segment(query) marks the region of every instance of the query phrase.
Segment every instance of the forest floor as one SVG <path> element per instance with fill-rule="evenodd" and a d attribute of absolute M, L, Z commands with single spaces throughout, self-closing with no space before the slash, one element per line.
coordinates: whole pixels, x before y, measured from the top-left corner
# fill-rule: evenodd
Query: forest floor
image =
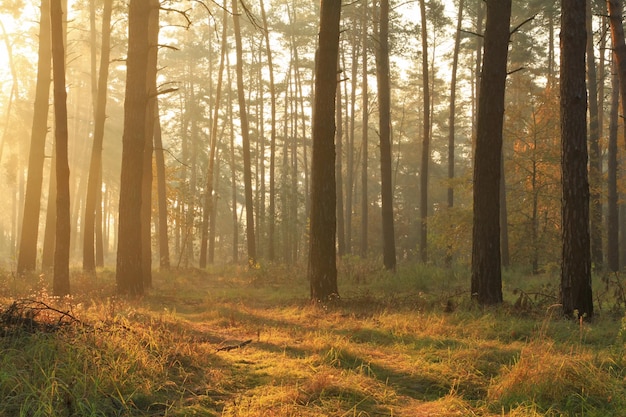
<path fill-rule="evenodd" d="M 558 276 L 529 276 L 507 273 L 504 280 L 505 305 L 492 308 L 480 308 L 469 299 L 469 273 L 404 264 L 394 276 L 374 266 L 347 259 L 340 265 L 340 298 L 326 305 L 309 302 L 305 269 L 265 266 L 251 271 L 230 267 L 206 271 L 180 270 L 154 274 L 154 289 L 138 301 L 116 298 L 113 272 L 99 270 L 97 278 L 73 274 L 73 297 L 61 300 L 48 296 L 49 279 L 42 276 L 18 280 L 6 273 L 0 289 L 0 416 L 476 416 L 626 416 L 626 345 L 622 327 L 623 307 L 618 276 L 596 286 L 596 315 L 592 321 L 563 319 L 555 297 Z"/>

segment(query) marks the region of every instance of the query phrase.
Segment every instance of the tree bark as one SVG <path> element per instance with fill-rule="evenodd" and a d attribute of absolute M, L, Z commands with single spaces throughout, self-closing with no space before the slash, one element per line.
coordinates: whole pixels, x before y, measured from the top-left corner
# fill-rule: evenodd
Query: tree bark
<path fill-rule="evenodd" d="M 426 263 L 428 259 L 427 248 L 427 228 L 428 206 L 428 183 L 430 156 L 430 110 L 431 106 L 429 80 L 428 57 L 428 45 L 427 22 L 425 4 L 425 0 L 420 0 L 421 26 L 422 50 L 422 60 L 423 116 L 424 123 L 423 128 L 422 153 L 420 175 L 420 257 L 422 262 Z"/>
<path fill-rule="evenodd" d="M 586 42 L 585 17 L 585 0 L 562 0 L 561 36 L 560 93 L 561 125 L 562 159 L 562 216 L 563 238 L 561 281 L 561 293 L 564 315 L 592 318 L 593 312 L 589 226 L 589 187 L 587 175 L 587 95 L 585 77 L 585 46 Z"/>
<path fill-rule="evenodd" d="M 124 124 L 119 206 L 117 263 L 116 268 L 116 281 L 118 293 L 133 296 L 141 296 L 144 292 L 143 280 L 141 218 L 144 150 L 146 138 L 146 115 L 148 100 L 146 81 L 149 47 L 150 49 L 148 32 L 151 8 L 151 2 L 143 0 L 129 0 L 129 28 L 126 85 L 124 108 Z"/>
<path fill-rule="evenodd" d="M 158 204 L 158 230 L 159 252 L 159 263 L 161 271 L 170 269 L 170 255 L 169 248 L 168 225 L 167 192 L 166 185 L 164 151 L 162 141 L 161 125 L 159 116 L 159 106 L 157 100 L 154 110 L 155 114 L 154 123 L 154 149 L 156 165 Z"/>
<path fill-rule="evenodd" d="M 248 262 L 250 266 L 255 266 L 257 261 L 256 256 L 256 247 L 254 221 L 254 214 L 252 188 L 252 179 L 249 129 L 246 107 L 243 74 L 243 56 L 240 26 L 240 18 L 237 5 L 238 0 L 233 0 L 232 5 L 235 36 L 236 43 L 237 71 L 237 85 L 241 128 L 244 165 L 244 178 L 246 217 L 246 232 L 248 256 Z"/>
<path fill-rule="evenodd" d="M 310 296 L 313 301 L 327 300 L 338 295 L 336 259 L 336 186 L 333 165 L 335 158 L 335 146 L 334 142 L 335 126 L 334 118 L 337 81 L 337 70 L 339 42 L 339 26 L 341 14 L 341 1 L 333 0 L 321 0 L 319 38 L 316 62 L 313 119 L 313 136 L 311 186 L 311 207 L 308 276 L 310 283 Z"/>
<path fill-rule="evenodd" d="M 586 26 L 587 36 L 586 47 L 587 69 L 587 84 L 589 99 L 589 166 L 590 198 L 591 202 L 590 209 L 590 224 L 591 254 L 592 264 L 595 269 L 599 271 L 603 269 L 602 226 L 602 165 L 600 143 L 597 77 L 593 37 L 592 21 L 591 0 L 586 0 Z"/>
<path fill-rule="evenodd" d="M 394 221 L 393 204 L 393 192 L 391 158 L 391 126 L 390 103 L 389 46 L 388 38 L 389 34 L 389 0 L 381 0 L 380 9 L 379 37 L 377 59 L 377 70 L 379 113 L 380 147 L 381 169 L 382 228 L 383 232 L 383 263 L 386 270 L 395 270 L 396 264 Z"/>
<path fill-rule="evenodd" d="M 223 17 L 223 22 L 220 60 L 218 72 L 214 110 L 212 121 L 210 141 L 210 146 L 204 204 L 202 234 L 199 264 L 199 268 L 206 268 L 209 235 L 208 230 L 212 212 L 216 210 L 213 193 L 214 189 L 214 177 L 218 129 L 219 111 L 221 103 L 221 98 L 226 47 L 227 33 L 227 10 L 224 6 Z"/>
<path fill-rule="evenodd" d="M 145 79 L 147 95 L 147 107 L 145 113 L 145 133 L 144 144 L 142 190 L 141 224 L 142 246 L 142 267 L 144 288 L 152 288 L 152 245 L 151 222 L 152 217 L 153 147 L 155 120 L 160 115 L 156 112 L 157 104 L 157 71 L 158 51 L 159 19 L 160 5 L 159 0 L 148 0 L 150 4 L 150 12 L 148 26 L 148 51 L 146 75 Z"/>
<path fill-rule="evenodd" d="M 36 266 L 37 246 L 43 175 L 45 144 L 48 126 L 47 120 L 48 116 L 48 103 L 50 91 L 51 73 L 50 16 L 50 0 L 41 0 L 41 7 L 37 77 L 34 110 L 29 154 L 28 175 L 27 179 L 17 264 L 17 273 L 21 274 L 27 271 L 35 270 Z"/>
<path fill-rule="evenodd" d="M 607 192 L 608 196 L 607 201 L 607 265 L 609 270 L 613 272 L 618 272 L 620 268 L 619 255 L 619 213 L 617 181 L 618 157 L 618 147 L 619 97 L 619 84 L 620 82 L 615 61 L 613 59 L 613 66 L 611 88 L 611 102 L 609 128 L 608 143 L 607 174 Z"/>
<path fill-rule="evenodd" d="M 511 9 L 511 0 L 487 0 L 487 15 L 484 39 L 484 54 L 480 84 L 478 107 L 477 130 L 473 181 L 473 227 L 471 293 L 481 304 L 497 304 L 502 302 L 500 235 L 499 215 L 500 211 L 500 195 L 502 139 L 505 89 L 507 70 L 507 62 Z"/>
<path fill-rule="evenodd" d="M 341 83 L 337 83 L 336 95 L 335 122 L 336 126 L 335 133 L 335 145 L 336 149 L 335 164 L 336 198 L 336 208 L 337 212 L 336 216 L 337 232 L 337 250 L 340 257 L 346 253 L 345 244 L 345 229 L 343 181 L 343 111 L 342 104 Z M 337 73 L 341 76 L 339 72 Z"/>
<path fill-rule="evenodd" d="M 95 248 L 95 227 L 101 227 L 101 224 L 96 225 L 96 203 L 101 200 L 97 196 L 102 193 L 102 149 L 106 116 L 107 87 L 110 51 L 112 0 L 105 0 L 102 19 L 102 34 L 100 63 L 96 93 L 94 115 L 94 136 L 89 169 L 83 226 L 83 270 L 87 272 L 94 272 L 96 267 Z"/>
<path fill-rule="evenodd" d="M 452 181 L 455 176 L 455 129 L 456 107 L 456 84 L 459 52 L 460 48 L 461 33 L 463 16 L 464 0 L 460 0 L 458 8 L 457 22 L 453 55 L 451 74 L 450 101 L 448 125 L 449 123 L 448 146 L 448 179 L 449 181 L 447 193 L 447 199 L 448 207 L 451 208 L 454 206 L 454 189 L 452 185 Z"/>
<path fill-rule="evenodd" d="M 65 57 L 63 19 L 63 13 L 61 0 L 52 0 L 50 13 L 54 90 L 55 136 L 55 148 L 57 157 L 56 170 L 57 187 L 56 204 L 57 208 L 55 249 L 54 260 L 53 293 L 56 297 L 70 295 L 69 259 L 70 255 L 70 203 L 68 151 L 67 98 L 65 79 Z"/>
<path fill-rule="evenodd" d="M 361 165 L 361 231 L 360 257 L 364 258 L 367 256 L 368 248 L 369 204 L 368 187 L 368 160 L 369 156 L 368 147 L 369 142 L 368 133 L 369 116 L 368 77 L 368 64 L 367 59 L 368 43 L 367 34 L 368 0 L 363 0 L 361 21 L 362 29 L 361 39 L 362 45 L 362 88 L 362 135 L 361 152 L 362 156 Z"/>

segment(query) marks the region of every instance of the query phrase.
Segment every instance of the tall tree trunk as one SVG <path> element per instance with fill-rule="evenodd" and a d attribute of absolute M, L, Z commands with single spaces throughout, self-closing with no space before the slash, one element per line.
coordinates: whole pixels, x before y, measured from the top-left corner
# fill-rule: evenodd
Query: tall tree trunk
<path fill-rule="evenodd" d="M 102 148 L 106 115 L 107 88 L 110 50 L 112 0 L 105 0 L 104 4 L 102 22 L 102 35 L 100 64 L 96 94 L 94 114 L 94 125 L 93 142 L 88 177 L 88 181 L 85 205 L 85 211 L 83 223 L 83 270 L 87 272 L 94 272 L 96 267 L 95 250 L 95 227 L 102 227 L 96 224 L 96 216 L 98 197 L 102 192 Z"/>
<path fill-rule="evenodd" d="M 231 171 L 231 201 L 233 236 L 232 256 L 234 264 L 238 262 L 239 248 L 239 225 L 237 211 L 237 176 L 236 172 L 237 170 L 235 156 L 235 133 L 233 127 L 234 123 L 233 110 L 233 93 L 229 54 L 226 54 L 227 70 L 228 98 L 228 105 L 227 109 L 228 113 L 230 140 L 230 157 L 229 159 Z"/>
<path fill-rule="evenodd" d="M 380 6 L 380 13 L 378 49 L 376 58 L 378 90 L 381 170 L 382 229 L 383 233 L 383 265 L 388 270 L 395 270 L 396 264 L 393 200 L 393 192 L 391 158 L 391 126 L 390 103 L 389 44 L 388 40 L 389 34 L 389 0 L 381 0 Z"/>
<path fill-rule="evenodd" d="M 619 100 L 619 86 L 620 82 L 615 59 L 613 59 L 613 66 L 611 88 L 611 101 L 608 142 L 607 179 L 607 191 L 608 195 L 607 202 L 607 262 L 609 270 L 616 273 L 620 269 L 619 244 L 619 213 L 617 181 L 618 157 L 618 144 Z"/>
<path fill-rule="evenodd" d="M 199 268 L 205 268 L 206 266 L 208 243 L 208 230 L 210 218 L 212 213 L 216 208 L 213 203 L 214 199 L 213 193 L 214 189 L 214 170 L 215 165 L 218 128 L 219 112 L 221 101 L 221 97 L 226 47 L 227 33 L 227 10 L 224 6 L 222 23 L 223 22 L 221 46 L 221 51 L 214 109 L 211 128 L 210 145 L 204 206 L 203 217 L 202 236 L 199 263 Z"/>
<path fill-rule="evenodd" d="M 170 266 L 169 239 L 168 234 L 168 221 L 167 198 L 164 152 L 162 141 L 161 125 L 159 115 L 159 107 L 157 99 L 154 110 L 155 114 L 154 119 L 154 149 L 156 165 L 158 204 L 158 230 L 159 252 L 159 264 L 161 270 L 168 270 Z"/>
<path fill-rule="evenodd" d="M 563 189 L 562 206 L 563 245 L 561 279 L 561 294 L 564 314 L 569 317 L 576 313 L 578 318 L 584 316 L 591 318 L 593 314 L 593 304 L 591 284 L 591 270 L 589 224 L 589 187 L 587 175 L 587 95 L 585 77 L 585 47 L 586 43 L 585 16 L 585 2 L 580 0 L 562 0 L 561 33 L 560 94 L 562 159 L 562 185 Z"/>
<path fill-rule="evenodd" d="M 619 78 L 619 87 L 622 111 L 622 115 L 626 114 L 626 43 L 622 19 L 623 13 L 623 5 L 621 0 L 607 0 L 607 7 L 609 15 L 609 23 L 610 27 L 612 44 L 614 65 L 616 67 Z M 619 256 L 620 264 L 626 262 L 626 245 L 624 242 L 626 234 L 622 233 L 619 251 L 622 256 Z M 626 135 L 626 123 L 622 123 L 624 132 Z M 626 225 L 626 222 L 619 222 L 620 226 Z M 620 207 L 620 213 L 619 218 L 624 213 Z M 625 230 L 622 226 L 622 232 Z"/>
<path fill-rule="evenodd" d="M 593 37 L 592 21 L 591 0 L 586 0 L 586 23 L 587 39 L 586 43 L 587 73 L 587 85 L 589 97 L 589 162 L 590 200 L 591 198 L 590 213 L 590 221 L 591 255 L 592 264 L 596 270 L 603 270 L 602 225 L 602 163 L 600 145 L 599 119 L 597 78 Z"/>
<path fill-rule="evenodd" d="M 148 24 L 148 52 L 146 74 L 145 79 L 147 95 L 147 107 L 145 111 L 145 131 L 143 164 L 141 221 L 142 251 L 142 267 L 144 288 L 152 288 L 152 246 L 151 221 L 152 217 L 153 151 L 153 146 L 155 119 L 158 115 L 157 110 L 157 70 L 158 52 L 159 18 L 160 5 L 159 0 L 149 0 L 150 6 L 150 14 Z"/>
<path fill-rule="evenodd" d="M 348 134 L 347 137 L 348 140 L 345 153 L 347 166 L 346 167 L 345 196 L 345 247 L 346 253 L 352 253 L 352 234 L 353 198 L 355 190 L 355 130 L 356 108 L 356 94 L 358 79 L 359 41 L 358 33 L 355 30 L 352 39 L 351 74 L 351 78 L 350 97 L 349 101 L 350 105 Z M 358 25 L 356 14 L 353 18 L 353 22 L 355 29 Z M 348 84 L 346 81 L 346 88 Z"/>
<path fill-rule="evenodd" d="M 502 302 L 500 235 L 499 215 L 500 211 L 500 199 L 493 197 L 500 194 L 503 122 L 508 49 L 511 9 L 511 0 L 487 0 L 487 16 L 484 40 L 484 54 L 480 84 L 474 169 L 473 181 L 473 227 L 471 293 L 481 304 L 496 304 Z"/>
<path fill-rule="evenodd" d="M 43 175 L 45 144 L 48 126 L 47 120 L 48 114 L 48 105 L 51 75 L 50 12 L 50 0 L 41 0 L 41 9 L 38 57 L 37 80 L 29 156 L 28 173 L 25 196 L 17 264 L 17 273 L 21 274 L 36 269 L 37 244 Z"/>
<path fill-rule="evenodd" d="M 46 214 L 46 219 L 42 252 L 42 270 L 47 271 L 53 268 L 54 264 L 54 259 L 56 232 L 56 215 L 57 211 L 56 202 L 57 189 L 56 170 L 56 152 L 53 150 L 50 166 L 50 177 L 48 191 L 48 198 Z"/>
<path fill-rule="evenodd" d="M 70 204 L 68 148 L 67 105 L 67 97 L 65 81 L 65 57 L 63 19 L 63 13 L 61 0 L 52 0 L 50 13 L 54 90 L 55 130 L 55 147 L 57 158 L 56 169 L 57 189 L 56 204 L 57 208 L 55 252 L 54 259 L 53 294 L 57 296 L 70 295 L 69 262 L 70 252 Z"/>
<path fill-rule="evenodd" d="M 363 259 L 367 256 L 368 248 L 369 205 L 368 186 L 368 157 L 369 159 L 368 144 L 369 105 L 368 98 L 368 65 L 367 61 L 368 41 L 367 36 L 368 0 L 363 0 L 362 11 L 362 18 L 361 22 L 362 28 L 361 40 L 362 46 L 362 88 L 362 137 L 361 152 L 362 156 L 361 179 L 361 238 L 360 255 Z"/>
<path fill-rule="evenodd" d="M 500 169 L 501 175 L 499 189 L 500 208 L 499 212 L 500 232 L 501 263 L 503 267 L 507 268 L 510 264 L 509 244 L 508 223 L 507 203 L 506 194 L 506 180 L 504 164 L 504 153 L 502 149 L 501 153 L 500 164 Z"/>
<path fill-rule="evenodd" d="M 146 135 L 146 115 L 148 99 L 146 84 L 149 48 L 149 23 L 152 3 L 144 0 L 129 0 L 129 25 L 126 85 L 124 109 L 124 125 L 119 207 L 117 263 L 116 268 L 116 281 L 118 293 L 137 297 L 144 293 L 143 280 L 141 218 L 143 174 L 143 163 Z"/>
<path fill-rule="evenodd" d="M 326 300 L 338 295 L 336 257 L 336 188 L 334 171 L 332 165 L 335 159 L 335 146 L 334 142 L 335 126 L 334 118 L 336 97 L 338 52 L 339 46 L 339 31 L 341 12 L 341 1 L 331 0 L 321 0 L 319 38 L 316 62 L 313 119 L 313 135 L 311 193 L 311 206 L 308 275 L 310 283 L 310 295 L 312 300 Z"/>
<path fill-rule="evenodd" d="M 474 73 L 474 81 L 472 85 L 472 128 L 473 144 L 475 145 L 477 130 L 477 126 L 480 88 L 481 82 L 481 70 L 483 62 L 482 56 L 483 52 L 484 36 L 480 36 L 476 38 L 475 51 L 475 58 L 473 71 Z M 477 1 L 476 8 L 477 6 L 476 25 L 476 33 L 481 34 L 483 31 L 483 22 L 485 15 L 483 3 L 487 3 L 484 1 Z"/>
<path fill-rule="evenodd" d="M 245 195 L 246 217 L 246 233 L 249 265 L 253 266 L 257 263 L 256 254 L 256 250 L 252 188 L 252 179 L 249 130 L 245 97 L 243 74 L 243 56 L 239 16 L 237 4 L 239 0 L 232 1 L 234 27 L 236 43 L 237 71 L 237 85 L 240 114 L 240 119 L 242 134 L 242 141 L 244 165 L 244 179 Z"/>
<path fill-rule="evenodd" d="M 269 190 L 268 239 L 268 259 L 271 261 L 275 260 L 275 229 L 276 215 L 275 202 L 276 198 L 275 175 L 276 141 L 276 92 L 274 79 L 273 56 L 270 43 L 268 25 L 263 0 L 261 0 L 260 4 L 264 30 L 264 37 L 267 56 L 269 78 L 270 100 L 271 105 L 270 114 L 271 121 L 270 144 Z"/>
<path fill-rule="evenodd" d="M 341 258 L 346 252 L 345 247 L 344 195 L 343 190 L 343 116 L 341 87 L 342 83 L 337 83 L 336 97 L 335 118 L 336 129 L 335 130 L 335 144 L 336 148 L 335 165 L 336 197 L 336 203 L 337 245 L 338 254 Z"/>
<path fill-rule="evenodd" d="M 448 154 L 448 179 L 449 181 L 447 193 L 447 199 L 448 207 L 451 208 L 454 206 L 454 189 L 452 185 L 452 181 L 455 176 L 455 129 L 456 107 L 456 85 L 458 62 L 463 15 L 464 0 L 459 0 L 456 31 L 451 74 L 450 100 L 449 115 Z"/>
<path fill-rule="evenodd" d="M 423 130 L 422 151 L 420 175 L 420 257 L 422 262 L 426 263 L 428 259 L 427 252 L 427 227 L 428 205 L 428 177 L 430 158 L 430 95 L 429 80 L 428 57 L 428 46 L 427 23 L 425 8 L 425 0 L 420 0 L 421 22 L 422 53 L 423 101 L 423 117 L 424 121 Z"/>

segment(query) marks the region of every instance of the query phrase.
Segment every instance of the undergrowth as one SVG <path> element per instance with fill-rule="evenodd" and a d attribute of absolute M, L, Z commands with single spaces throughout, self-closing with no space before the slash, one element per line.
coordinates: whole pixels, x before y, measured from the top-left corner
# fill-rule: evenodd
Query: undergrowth
<path fill-rule="evenodd" d="M 328 304 L 310 303 L 304 267 L 263 264 L 253 270 L 231 266 L 154 273 L 154 288 L 138 301 L 116 297 L 113 272 L 100 270 L 96 276 L 72 274 L 73 297 L 59 299 L 49 296 L 50 277 L 31 275 L 18 280 L 8 273 L 0 283 L 0 416 L 472 416 L 622 416 L 626 414 L 626 322 L 622 323 L 623 303 L 617 275 L 599 282 L 596 316 L 592 322 L 564 319 L 560 314 L 554 277 L 507 272 L 503 281 L 505 304 L 484 309 L 469 299 L 469 271 L 405 264 L 393 275 L 372 262 L 349 257 L 339 261 L 340 298 Z"/>

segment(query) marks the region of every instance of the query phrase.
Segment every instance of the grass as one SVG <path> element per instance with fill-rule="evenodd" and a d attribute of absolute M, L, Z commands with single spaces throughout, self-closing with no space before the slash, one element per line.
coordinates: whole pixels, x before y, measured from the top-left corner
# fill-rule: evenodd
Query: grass
<path fill-rule="evenodd" d="M 48 296 L 49 278 L 32 276 L 19 281 L 7 275 L 0 284 L 1 314 L 16 299 L 35 299 L 57 309 L 25 318 L 53 322 L 58 312 L 66 312 L 83 323 L 60 327 L 56 332 L 22 328 L 9 332 L 5 321 L 0 341 L 0 416 L 535 416 L 626 416 L 626 344 L 617 302 L 606 296 L 593 322 L 567 320 L 560 317 L 554 298 L 554 278 L 510 273 L 504 277 L 505 304 L 496 308 L 481 308 L 468 299 L 468 272 L 403 264 L 394 276 L 381 270 L 374 264 L 346 258 L 340 265 L 340 300 L 325 305 L 308 302 L 308 286 L 302 269 L 268 265 L 252 272 L 232 266 L 209 269 L 154 273 L 155 288 L 139 301 L 116 298 L 112 271 L 100 271 L 97 279 L 76 273 L 71 277 L 75 297 L 59 300 Z"/>

